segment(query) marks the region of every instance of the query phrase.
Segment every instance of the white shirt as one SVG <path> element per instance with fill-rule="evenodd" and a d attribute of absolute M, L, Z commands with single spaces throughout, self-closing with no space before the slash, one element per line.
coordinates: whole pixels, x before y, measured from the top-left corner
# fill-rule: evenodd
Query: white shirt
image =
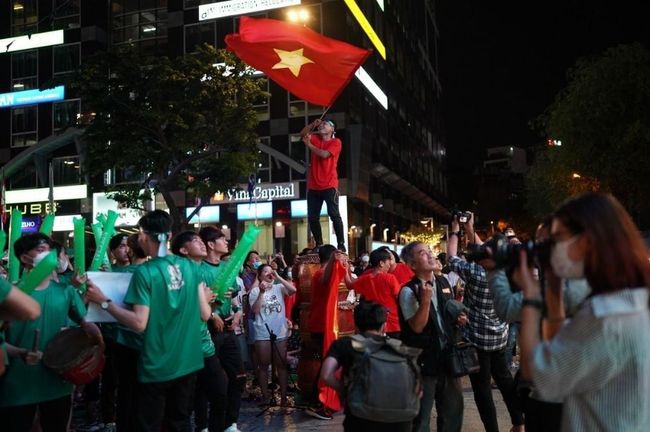
<path fill-rule="evenodd" d="M 285 310 L 284 295 L 289 295 L 286 287 L 282 284 L 273 284 L 272 287 L 264 292 L 260 312 L 255 314 L 254 320 L 255 340 L 270 340 L 270 336 L 266 326 L 276 335 L 278 339 L 284 339 L 288 337 L 288 328 Z M 249 303 L 252 308 L 261 293 L 259 287 L 254 287 L 251 291 L 249 298 Z"/>

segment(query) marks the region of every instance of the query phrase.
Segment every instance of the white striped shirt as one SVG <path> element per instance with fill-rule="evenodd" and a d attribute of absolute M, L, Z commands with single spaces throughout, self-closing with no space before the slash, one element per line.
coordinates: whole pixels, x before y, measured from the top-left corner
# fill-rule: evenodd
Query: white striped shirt
<path fill-rule="evenodd" d="M 588 299 L 581 307 L 572 320 L 567 323 L 552 340 L 534 347 L 531 370 L 536 389 L 544 400 L 563 400 L 562 431 L 606 431 L 645 432 L 650 431 L 650 311 L 648 307 L 649 293 L 647 288 L 636 288 L 598 295 Z"/>

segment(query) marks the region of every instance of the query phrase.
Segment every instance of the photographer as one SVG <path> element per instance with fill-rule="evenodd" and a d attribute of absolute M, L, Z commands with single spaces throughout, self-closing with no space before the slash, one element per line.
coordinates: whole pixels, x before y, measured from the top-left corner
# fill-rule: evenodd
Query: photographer
<path fill-rule="evenodd" d="M 464 304 L 469 307 L 469 320 L 466 336 L 477 348 L 480 366 L 480 371 L 469 375 L 477 407 L 486 431 L 499 431 L 491 386 L 491 378 L 493 378 L 501 393 L 510 415 L 514 432 L 522 431 L 524 422 L 521 406 L 515 391 L 514 381 L 505 361 L 505 349 L 507 341 L 508 326 L 497 317 L 494 307 L 494 299 L 487 285 L 487 273 L 482 264 L 486 264 L 484 259 L 478 262 L 464 262 L 457 256 L 459 239 L 461 229 L 460 222 L 465 223 L 463 227 L 470 244 L 482 245 L 482 241 L 474 232 L 474 215 L 469 212 L 464 213 L 454 212 L 451 223 L 451 228 L 447 242 L 448 248 L 447 252 L 450 269 L 456 272 L 466 281 Z"/>

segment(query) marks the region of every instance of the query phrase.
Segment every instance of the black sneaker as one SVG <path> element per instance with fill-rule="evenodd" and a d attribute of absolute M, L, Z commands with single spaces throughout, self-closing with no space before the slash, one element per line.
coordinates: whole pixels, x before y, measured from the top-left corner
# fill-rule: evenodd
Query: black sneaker
<path fill-rule="evenodd" d="M 339 244 L 337 248 L 340 252 L 347 253 L 347 252 L 346 248 L 344 244 Z"/>
<path fill-rule="evenodd" d="M 315 418 L 323 420 L 332 420 L 333 418 L 332 416 L 326 408 L 322 407 L 319 409 L 310 408 L 306 410 L 305 411 L 306 414 Z"/>

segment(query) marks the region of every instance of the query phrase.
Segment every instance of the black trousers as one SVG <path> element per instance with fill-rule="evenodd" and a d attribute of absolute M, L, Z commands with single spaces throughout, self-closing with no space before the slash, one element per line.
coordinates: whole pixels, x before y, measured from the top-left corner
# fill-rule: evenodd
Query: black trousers
<path fill-rule="evenodd" d="M 491 378 L 493 378 L 501 393 L 511 418 L 512 425 L 523 425 L 524 422 L 521 402 L 517 396 L 513 378 L 506 364 L 505 349 L 494 351 L 486 351 L 477 349 L 480 366 L 480 371 L 474 374 L 469 375 L 474 395 L 474 399 L 486 432 L 498 432 L 498 427 L 496 411 L 492 395 L 491 382 Z"/>
<path fill-rule="evenodd" d="M 113 355 L 115 372 L 117 384 L 116 411 L 116 427 L 118 432 L 132 432 L 137 430 L 137 412 L 136 408 L 137 400 L 136 396 L 137 390 L 137 364 L 139 355 L 138 351 L 117 343 L 113 344 Z"/>
<path fill-rule="evenodd" d="M 345 237 L 343 231 L 343 225 L 339 210 L 338 201 L 339 194 L 335 188 L 321 190 L 307 190 L 307 207 L 309 228 L 313 235 L 317 245 L 323 245 L 323 237 L 320 222 L 320 212 L 323 202 L 326 203 L 328 215 L 332 221 L 338 245 L 345 245 Z"/>
<path fill-rule="evenodd" d="M 561 430 L 562 407 L 561 403 L 546 402 L 530 398 L 530 389 L 521 389 L 519 393 L 524 408 L 525 418 L 525 428 L 527 432 L 536 432 L 557 431 Z"/>
<path fill-rule="evenodd" d="M 2 431 L 13 432 L 24 432 L 32 430 L 35 415 L 38 408 L 41 428 L 43 432 L 67 432 L 69 424 L 72 402 L 71 394 L 60 398 L 34 404 L 25 405 L 3 408 L 0 412 L 0 423 Z"/>
<path fill-rule="evenodd" d="M 212 333 L 217 354 L 228 379 L 227 393 L 228 401 L 226 409 L 225 422 L 226 428 L 237 421 L 241 404 L 241 394 L 245 384 L 246 376 L 242 361 L 238 343 L 234 331 L 226 330 L 225 331 Z"/>
<path fill-rule="evenodd" d="M 222 367 L 217 354 L 204 359 L 204 368 L 197 375 L 197 381 L 194 404 L 195 418 L 195 429 L 200 431 L 206 428 L 211 432 L 221 432 L 226 428 L 225 419 L 227 404 L 227 397 L 228 379 L 226 374 Z M 210 406 L 209 411 L 209 420 L 207 415 L 208 409 L 208 402 Z"/>
<path fill-rule="evenodd" d="M 137 414 L 138 423 L 137 431 L 160 432 L 164 423 L 166 432 L 191 432 L 190 418 L 196 378 L 196 372 L 169 381 L 152 383 L 138 383 L 137 396 L 138 407 Z"/>

